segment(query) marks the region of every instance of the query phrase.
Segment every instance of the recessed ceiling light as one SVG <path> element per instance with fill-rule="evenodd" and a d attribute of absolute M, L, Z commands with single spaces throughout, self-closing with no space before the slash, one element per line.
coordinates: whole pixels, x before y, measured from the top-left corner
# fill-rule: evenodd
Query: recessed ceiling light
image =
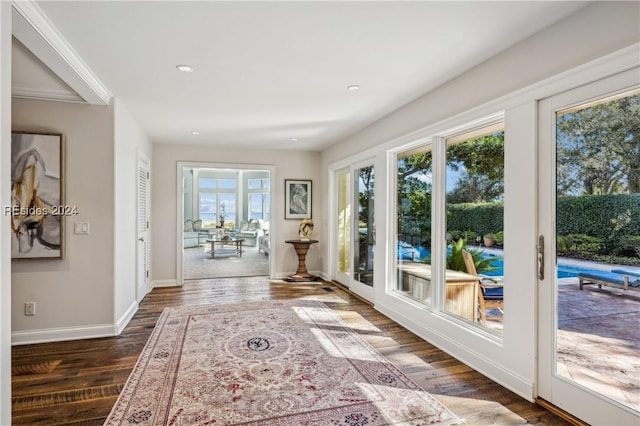
<path fill-rule="evenodd" d="M 360 86 L 358 85 L 351 85 L 347 86 L 347 88 L 348 90 L 353 92 L 356 91 L 360 90 Z"/>
<path fill-rule="evenodd" d="M 300 140 L 297 138 L 291 138 L 292 143 L 293 142 L 296 142 Z"/>
<path fill-rule="evenodd" d="M 192 131 L 191 134 L 194 135 L 198 135 L 201 133 L 198 131 Z"/>
<path fill-rule="evenodd" d="M 189 73 L 194 71 L 194 68 L 188 65 L 182 64 L 178 64 L 180 65 L 176 65 L 176 69 L 182 72 L 189 72 Z"/>

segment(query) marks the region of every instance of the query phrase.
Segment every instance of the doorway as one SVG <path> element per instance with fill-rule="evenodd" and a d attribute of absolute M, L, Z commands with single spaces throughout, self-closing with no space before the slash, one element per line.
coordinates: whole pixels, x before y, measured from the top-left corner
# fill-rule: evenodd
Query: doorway
<path fill-rule="evenodd" d="M 337 257 L 334 261 L 333 279 L 350 288 L 354 293 L 367 300 L 373 302 L 374 296 L 373 284 L 374 270 L 375 240 L 376 236 L 374 210 L 375 174 L 372 158 L 349 167 L 334 171 L 334 181 L 337 185 L 335 202 L 336 210 L 334 219 L 335 227 L 335 246 L 333 251 Z"/>
<path fill-rule="evenodd" d="M 180 284 L 185 280 L 192 280 L 255 276 L 270 276 L 272 253 L 270 249 L 270 235 L 273 231 L 271 224 L 271 167 L 191 163 L 179 163 L 178 168 L 179 190 L 179 246 Z"/>
<path fill-rule="evenodd" d="M 637 396 L 640 383 L 639 352 L 640 292 L 615 287 L 618 269 L 640 273 L 640 255 L 633 243 L 640 212 L 640 183 L 638 162 L 640 158 L 640 113 L 640 75 L 637 68 L 542 100 L 539 105 L 539 257 L 538 284 L 539 308 L 538 317 L 539 337 L 538 393 L 540 397 L 592 424 L 637 425 L 640 419 L 640 401 Z M 566 277 L 561 269 L 572 266 L 578 276 Z"/>

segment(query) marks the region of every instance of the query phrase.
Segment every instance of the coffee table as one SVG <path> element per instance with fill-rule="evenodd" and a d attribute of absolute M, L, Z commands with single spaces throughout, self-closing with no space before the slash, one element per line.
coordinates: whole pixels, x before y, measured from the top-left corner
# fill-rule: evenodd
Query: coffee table
<path fill-rule="evenodd" d="M 205 241 L 211 244 L 211 257 L 215 259 L 215 246 L 220 244 L 221 248 L 221 252 L 218 254 L 227 254 L 236 255 L 241 258 L 244 240 L 243 238 L 234 238 L 231 237 L 227 238 L 210 238 Z M 229 246 L 229 250 L 225 249 L 225 246 Z"/>

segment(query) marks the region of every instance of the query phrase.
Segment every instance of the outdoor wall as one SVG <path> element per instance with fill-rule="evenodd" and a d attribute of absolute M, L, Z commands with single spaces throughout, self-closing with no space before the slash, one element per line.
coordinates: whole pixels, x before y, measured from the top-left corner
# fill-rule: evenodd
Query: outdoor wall
<path fill-rule="evenodd" d="M 271 182 L 274 200 L 274 209 L 271 213 L 271 224 L 276 233 L 271 234 L 272 251 L 275 246 L 275 270 L 271 271 L 272 276 L 283 276 L 294 273 L 297 267 L 297 257 L 292 246 L 283 241 L 298 237 L 299 220 L 284 220 L 284 179 L 288 178 L 313 180 L 313 218 L 318 224 L 325 210 L 325 201 L 324 192 L 320 182 L 320 154 L 316 152 L 221 148 L 199 145 L 183 145 L 154 143 L 152 163 L 152 209 L 151 226 L 152 248 L 152 280 L 155 285 L 175 285 L 177 270 L 176 265 L 177 209 L 179 200 L 177 198 L 177 162 L 195 162 L 234 165 L 245 164 L 275 167 L 275 172 Z M 310 249 L 307 259 L 307 267 L 309 271 L 322 271 L 322 246 L 325 242 L 321 241 Z M 322 234 L 322 225 L 316 225 L 314 237 Z"/>
<path fill-rule="evenodd" d="M 65 144 L 66 164 L 64 171 L 65 189 L 65 204 L 77 206 L 78 215 L 65 218 L 65 259 L 57 259 L 12 261 L 12 320 L 13 342 L 20 343 L 48 339 L 68 340 L 76 335 L 102 335 L 113 331 L 114 303 L 114 157 L 113 108 L 71 103 L 18 99 L 12 101 L 12 130 L 63 134 Z M 90 235 L 74 235 L 73 230 L 75 221 L 90 222 Z M 36 302 L 36 316 L 24 316 L 24 304 L 28 301 Z"/>
<path fill-rule="evenodd" d="M 128 317 L 134 313 L 137 306 L 137 298 L 141 299 L 145 294 L 136 294 L 137 264 L 137 170 L 138 164 L 137 159 L 139 153 L 150 159 L 152 154 L 150 141 L 140 126 L 130 114 L 123 103 L 118 100 L 114 100 L 114 154 L 115 162 L 114 166 L 115 188 L 114 225 L 115 229 L 114 254 L 114 298 L 115 308 L 114 317 L 115 321 L 123 325 Z"/>

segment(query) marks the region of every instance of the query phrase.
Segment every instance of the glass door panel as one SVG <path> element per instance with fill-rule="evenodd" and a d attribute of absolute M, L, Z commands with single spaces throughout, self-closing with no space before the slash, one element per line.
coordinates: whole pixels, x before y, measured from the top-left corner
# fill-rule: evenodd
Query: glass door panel
<path fill-rule="evenodd" d="M 337 257 L 336 262 L 336 269 L 334 272 L 334 279 L 344 285 L 350 285 L 351 269 L 351 221 L 351 174 L 349 169 L 343 169 L 336 172 L 337 192 L 337 236 L 336 240 L 337 244 L 336 253 Z"/>
<path fill-rule="evenodd" d="M 355 170 L 354 175 L 356 180 L 355 184 L 357 200 L 353 200 L 357 203 L 358 209 L 357 223 L 355 229 L 357 231 L 356 240 L 356 248 L 354 251 L 354 279 L 360 283 L 370 287 L 373 287 L 374 259 L 375 237 L 374 204 L 374 166 L 368 166 Z"/>
<path fill-rule="evenodd" d="M 640 419 L 640 295 L 632 286 L 625 290 L 625 283 L 640 280 L 640 231 L 640 92 L 639 88 L 619 89 L 638 83 L 638 69 L 540 101 L 540 172 L 541 180 L 540 205 L 540 227 L 542 236 L 552 236 L 545 246 L 547 256 L 545 277 L 539 281 L 540 291 L 540 396 L 593 424 L 639 425 Z"/>
<path fill-rule="evenodd" d="M 608 396 L 640 411 L 640 309 L 640 298 L 627 296 L 616 281 L 624 283 L 624 275 L 609 272 L 623 269 L 639 275 L 628 277 L 634 282 L 640 275 L 640 204 L 640 90 L 614 99 L 604 99 L 556 112 L 556 269 L 563 268 L 572 259 L 584 287 L 569 284 L 570 279 L 558 278 L 557 287 L 556 373 L 560 376 Z M 594 306 L 585 319 L 585 311 L 565 308 L 577 301 L 579 297 L 586 308 Z M 592 356 L 597 356 L 598 362 L 592 363 Z"/>

